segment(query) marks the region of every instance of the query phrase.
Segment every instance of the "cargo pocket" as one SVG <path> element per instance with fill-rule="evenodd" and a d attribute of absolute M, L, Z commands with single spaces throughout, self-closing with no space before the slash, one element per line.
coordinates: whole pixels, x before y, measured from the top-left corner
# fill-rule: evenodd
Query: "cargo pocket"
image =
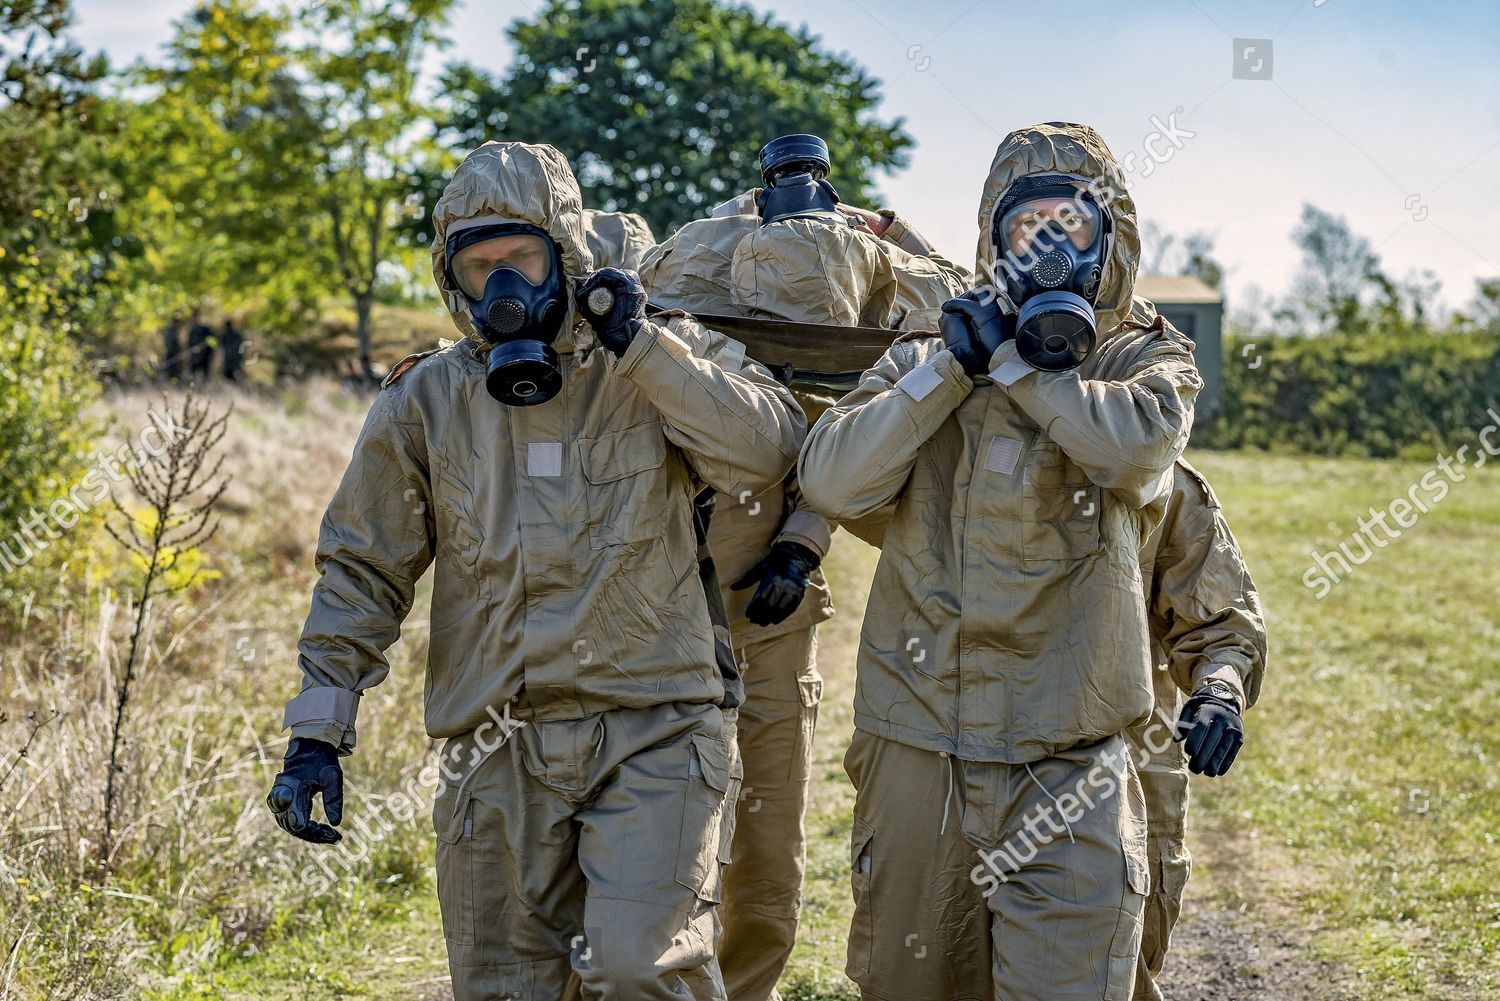
<path fill-rule="evenodd" d="M 733 841 L 737 827 L 738 805 L 742 794 L 744 773 L 743 762 L 736 745 L 731 743 L 728 747 L 728 754 L 730 761 L 729 782 L 720 826 L 719 849 L 718 857 L 721 866 L 731 864 Z"/>
<path fill-rule="evenodd" d="M 800 715 L 797 742 L 788 765 L 788 779 L 804 779 L 809 773 L 819 707 L 823 689 L 823 681 L 819 676 L 797 680 L 800 706 Z"/>
<path fill-rule="evenodd" d="M 869 973 L 873 948 L 873 911 L 871 891 L 871 879 L 873 872 L 873 827 L 856 817 L 853 824 L 851 839 L 851 881 L 855 907 L 849 933 L 846 972 L 850 979 L 857 983 Z"/>
<path fill-rule="evenodd" d="M 474 854 L 473 804 L 470 793 L 463 789 L 453 799 L 438 797 L 434 804 L 434 824 L 437 841 L 436 862 L 437 886 L 444 936 L 450 943 L 460 946 L 475 945 Z"/>
<path fill-rule="evenodd" d="M 702 900 L 718 904 L 722 896 L 720 859 L 724 849 L 722 842 L 731 781 L 729 756 L 723 740 L 696 732 L 689 737 L 689 762 L 676 871 L 676 881 L 694 892 Z"/>
<path fill-rule="evenodd" d="M 1183 892 L 1191 870 L 1191 855 L 1181 837 L 1168 839 L 1164 845 L 1153 847 L 1153 887 L 1145 905 L 1141 954 L 1146 968 L 1154 975 L 1161 973 L 1170 941 L 1170 936 L 1180 914 Z"/>
<path fill-rule="evenodd" d="M 1102 492 L 1081 469 L 1068 460 L 1056 443 L 1039 437 L 1027 454 L 1024 475 L 1022 513 L 1022 557 L 1024 562 L 1075 562 L 1101 550 Z"/>
<path fill-rule="evenodd" d="M 578 447 L 584 476 L 590 486 L 586 490 L 591 546 L 597 548 L 657 538 L 664 533 L 671 493 L 663 487 L 661 471 L 667 456 L 667 444 L 661 422 L 655 420 L 591 438 L 579 438 Z"/>
<path fill-rule="evenodd" d="M 1109 954 L 1108 982 L 1103 1001 L 1131 1001 L 1143 931 L 1142 919 L 1146 897 L 1150 889 L 1149 860 L 1144 838 L 1130 837 L 1123 842 L 1126 885 L 1121 900 L 1120 911 Z"/>

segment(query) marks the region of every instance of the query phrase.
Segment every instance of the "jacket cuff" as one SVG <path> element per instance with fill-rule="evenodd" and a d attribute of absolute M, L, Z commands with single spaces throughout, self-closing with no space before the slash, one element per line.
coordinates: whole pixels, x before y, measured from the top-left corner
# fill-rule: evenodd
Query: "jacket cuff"
<path fill-rule="evenodd" d="M 627 349 L 616 360 L 615 371 L 617 375 L 628 378 L 634 370 L 641 366 L 644 359 L 658 343 L 661 337 L 671 337 L 670 332 L 658 324 L 650 320 L 643 320 Z M 691 349 L 686 345 L 678 341 L 684 354 L 691 354 Z"/>
<path fill-rule="evenodd" d="M 353 727 L 346 729 L 337 724 L 325 723 L 310 723 L 291 727 L 289 738 L 315 739 L 331 745 L 338 749 L 339 756 L 347 756 L 351 754 L 355 745 L 355 731 Z"/>
<path fill-rule="evenodd" d="M 831 527 L 828 521 L 811 510 L 799 509 L 788 515 L 775 541 L 791 541 L 799 543 L 817 554 L 820 560 L 826 556 L 831 544 Z"/>
<path fill-rule="evenodd" d="M 1193 672 L 1193 690 L 1195 694 L 1211 682 L 1220 682 L 1231 688 L 1242 710 L 1248 708 L 1242 679 L 1238 669 L 1226 664 L 1207 662 L 1195 668 Z"/>
<path fill-rule="evenodd" d="M 291 729 L 291 737 L 306 737 L 321 740 L 338 748 L 340 754 L 350 754 L 355 744 L 355 725 L 360 695 L 356 692 L 338 687 L 322 686 L 308 688 L 287 703 L 283 717 L 282 730 Z"/>
<path fill-rule="evenodd" d="M 898 246 L 909 253 L 922 256 L 930 256 L 934 250 L 932 244 L 896 212 L 889 209 L 880 209 L 877 214 L 888 220 L 887 227 L 881 238 Z"/>

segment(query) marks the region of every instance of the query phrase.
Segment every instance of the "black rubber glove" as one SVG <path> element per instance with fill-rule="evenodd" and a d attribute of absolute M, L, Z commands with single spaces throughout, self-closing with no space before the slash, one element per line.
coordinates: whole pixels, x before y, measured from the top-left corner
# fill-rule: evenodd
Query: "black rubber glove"
<path fill-rule="evenodd" d="M 580 286 L 575 297 L 582 314 L 604 345 L 618 357 L 624 355 L 645 317 L 647 294 L 637 272 L 630 270 L 608 267 L 594 272 Z"/>
<path fill-rule="evenodd" d="M 1193 695 L 1184 706 L 1174 739 L 1185 742 L 1185 750 L 1189 757 L 1188 765 L 1191 772 L 1213 777 L 1227 773 L 1244 741 L 1244 730 L 1240 707 L 1234 699 L 1207 692 Z"/>
<path fill-rule="evenodd" d="M 293 738 L 289 744 L 283 767 L 267 797 L 267 803 L 281 828 L 299 839 L 317 844 L 333 844 L 341 841 L 342 835 L 330 826 L 312 820 L 313 794 L 321 792 L 325 813 L 330 825 L 337 826 L 341 823 L 343 802 L 343 777 L 337 749 L 327 742 L 306 738 Z"/>
<path fill-rule="evenodd" d="M 1014 317 L 1005 313 L 998 297 L 991 293 L 983 295 L 977 290 L 972 290 L 942 304 L 939 326 L 946 345 L 971 377 L 988 371 L 989 362 L 995 350 L 1014 334 Z"/>
<path fill-rule="evenodd" d="M 766 626 L 783 622 L 798 608 L 810 583 L 810 574 L 820 565 L 820 557 L 807 547 L 792 541 L 775 542 L 765 557 L 732 585 L 732 590 L 740 590 L 759 584 L 746 609 L 746 618 L 755 625 Z"/>

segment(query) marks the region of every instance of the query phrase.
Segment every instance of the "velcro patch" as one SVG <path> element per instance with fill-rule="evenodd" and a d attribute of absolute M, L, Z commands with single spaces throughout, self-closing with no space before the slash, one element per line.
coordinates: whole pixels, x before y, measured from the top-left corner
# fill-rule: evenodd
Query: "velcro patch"
<path fill-rule="evenodd" d="M 1024 444 L 1018 439 L 997 435 L 992 437 L 986 450 L 983 467 L 987 470 L 1009 475 L 1015 471 Z"/>
<path fill-rule="evenodd" d="M 527 445 L 527 475 L 538 477 L 556 477 L 562 475 L 562 444 L 558 442 L 534 442 Z"/>
<path fill-rule="evenodd" d="M 942 383 L 942 378 L 930 364 L 924 362 L 907 373 L 896 383 L 896 387 L 917 401 L 921 401 Z"/>

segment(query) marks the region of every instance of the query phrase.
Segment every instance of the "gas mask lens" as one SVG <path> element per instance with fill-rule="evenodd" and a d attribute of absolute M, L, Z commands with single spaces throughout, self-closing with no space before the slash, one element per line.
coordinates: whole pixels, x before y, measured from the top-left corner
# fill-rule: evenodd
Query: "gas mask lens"
<path fill-rule="evenodd" d="M 552 255 L 545 239 L 538 235 L 519 233 L 494 237 L 465 247 L 455 254 L 450 264 L 454 280 L 465 295 L 476 300 L 483 298 L 488 277 L 498 268 L 508 267 L 519 273 L 534 285 L 541 285 L 549 276 L 552 264 Z"/>
<path fill-rule="evenodd" d="M 1000 230 L 1004 238 L 1006 252 L 1021 258 L 1030 253 L 1041 255 L 1056 248 L 1064 236 L 1077 251 L 1085 251 L 1093 245 L 1100 226 L 1098 209 L 1086 199 L 1056 196 L 1024 201 L 1011 208 L 1002 218 Z"/>

